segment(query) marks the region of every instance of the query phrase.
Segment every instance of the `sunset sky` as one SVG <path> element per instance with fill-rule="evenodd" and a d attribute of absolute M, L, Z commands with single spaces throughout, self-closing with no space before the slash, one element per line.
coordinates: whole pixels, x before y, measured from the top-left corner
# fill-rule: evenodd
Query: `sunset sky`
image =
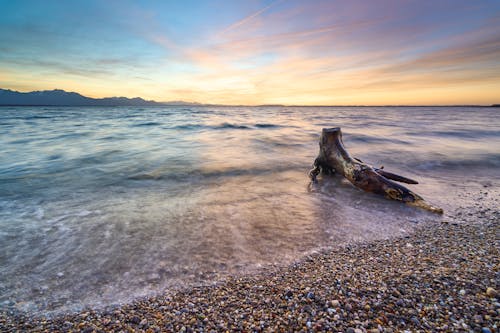
<path fill-rule="evenodd" d="M 0 0 L 0 88 L 22 91 L 61 89 L 78 92 L 91 97 L 121 96 L 140 97 L 162 101 L 178 100 L 226 104 L 376 105 L 387 104 L 485 104 L 500 103 L 500 1 L 404 1 L 317 1 L 295 0 L 259 1 L 187 1 L 21 1 Z"/>

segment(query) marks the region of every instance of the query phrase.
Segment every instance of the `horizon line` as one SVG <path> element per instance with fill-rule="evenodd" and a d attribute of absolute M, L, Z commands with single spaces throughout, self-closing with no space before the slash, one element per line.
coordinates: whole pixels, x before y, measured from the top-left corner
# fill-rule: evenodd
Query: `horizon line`
<path fill-rule="evenodd" d="M 143 108 L 172 106 L 193 107 L 207 107 L 211 106 L 222 107 L 313 107 L 317 108 L 324 107 L 411 107 L 415 108 L 428 107 L 470 107 L 493 108 L 500 107 L 500 104 L 467 104 L 463 105 L 457 104 L 446 105 L 436 104 L 408 105 L 389 104 L 385 105 L 317 105 L 269 104 L 208 104 L 200 103 L 178 104 L 167 102 L 155 102 L 159 105 L 147 105 L 143 106 L 131 105 L 92 105 L 50 104 L 0 104 L 0 107 L 24 107 L 28 106 L 35 107 L 107 107 L 105 108 L 114 107 L 131 107 L 131 106 Z"/>
<path fill-rule="evenodd" d="M 104 97 L 90 97 L 74 91 L 67 91 L 63 89 L 57 88 L 50 90 L 19 91 L 6 88 L 0 88 L 0 90 L 6 90 L 22 94 L 40 92 L 62 91 L 66 93 L 72 93 L 81 95 L 83 97 L 96 100 L 105 99 L 117 98 L 135 99 L 139 98 L 147 102 L 157 103 L 159 105 L 141 106 L 142 107 L 177 106 L 207 106 L 230 107 L 500 107 L 500 103 L 484 104 L 371 104 L 338 104 L 334 105 L 300 104 L 228 104 L 206 103 L 177 100 L 178 101 L 163 101 L 149 100 L 139 96 L 133 97 L 118 96 Z M 1 107 L 26 106 L 77 107 L 89 106 L 94 107 L 107 107 L 128 106 L 126 105 L 87 105 L 39 104 L 0 104 Z"/>

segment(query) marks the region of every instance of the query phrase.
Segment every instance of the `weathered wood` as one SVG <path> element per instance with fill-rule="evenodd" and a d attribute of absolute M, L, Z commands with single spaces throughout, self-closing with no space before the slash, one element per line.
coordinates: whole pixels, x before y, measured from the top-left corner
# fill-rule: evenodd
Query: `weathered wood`
<path fill-rule="evenodd" d="M 336 173 L 346 178 L 355 186 L 365 191 L 383 195 L 387 198 L 403 202 L 409 205 L 422 208 L 432 212 L 442 214 L 443 210 L 428 203 L 420 196 L 403 186 L 393 181 L 397 181 L 412 184 L 419 184 L 414 180 L 404 177 L 382 170 L 383 167 L 379 168 L 375 168 L 367 164 L 356 158 L 352 158 L 343 146 L 341 128 L 323 129 L 319 144 L 320 148 L 319 154 L 314 163 L 314 167 L 309 174 L 312 180 L 315 181 L 320 172 L 327 173 Z"/>

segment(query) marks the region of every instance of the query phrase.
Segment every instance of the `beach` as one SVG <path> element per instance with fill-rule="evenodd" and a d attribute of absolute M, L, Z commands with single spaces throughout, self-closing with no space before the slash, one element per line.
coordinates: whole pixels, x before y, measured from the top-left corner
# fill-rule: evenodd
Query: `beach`
<path fill-rule="evenodd" d="M 0 7 L 0 332 L 345 332 L 349 333 L 402 332 L 500 332 L 500 99 L 500 1 L 293 1 L 271 0 L 233 1 L 23 1 L 1 1 Z"/>
<path fill-rule="evenodd" d="M 400 108 L 396 107 L 176 107 L 104 108 L 74 107 L 5 107 L 0 115 L 4 130 L 0 144 L 0 181 L 4 190 L 0 194 L 0 295 L 1 331 L 178 331 L 182 330 L 209 331 L 292 331 L 403 330 L 442 331 L 498 330 L 498 279 L 499 161 L 498 146 L 500 138 L 495 108 L 445 107 Z M 344 145 L 351 155 L 375 166 L 419 181 L 407 186 L 431 204 L 444 209 L 443 216 L 359 190 L 340 176 L 322 175 L 312 184 L 307 174 L 318 152 L 318 141 L 322 127 L 342 127 Z"/>
<path fill-rule="evenodd" d="M 187 332 L 220 332 L 224 331 L 259 332 L 319 331 L 338 332 L 497 332 L 500 322 L 499 281 L 499 251 L 498 236 L 500 216 L 498 209 L 498 187 L 485 187 L 478 192 L 473 191 L 462 194 L 477 200 L 459 208 L 452 214 L 438 222 L 417 227 L 414 232 L 405 236 L 341 246 L 311 254 L 285 267 L 269 267 L 257 274 L 232 276 L 214 285 L 190 288 L 136 301 L 130 304 L 101 310 L 90 310 L 52 317 L 28 317 L 19 312 L 1 312 L 0 322 L 1 331 L 65 332 L 69 331 L 96 332 L 120 331 L 129 332 L 160 332 L 164 331 Z"/>

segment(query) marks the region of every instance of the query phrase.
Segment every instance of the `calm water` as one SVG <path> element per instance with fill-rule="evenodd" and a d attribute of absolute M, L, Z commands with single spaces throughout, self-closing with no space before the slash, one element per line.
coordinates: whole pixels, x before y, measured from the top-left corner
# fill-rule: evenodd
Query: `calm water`
<path fill-rule="evenodd" d="M 354 241 L 400 235 L 423 223 L 431 223 L 443 218 L 359 191 L 338 178 L 323 178 L 316 186 L 310 186 L 307 173 L 318 151 L 318 138 L 323 127 L 343 127 L 345 145 L 352 155 L 367 162 L 421 181 L 411 188 L 448 212 L 468 203 L 466 189 L 498 186 L 500 161 L 500 125 L 498 108 L 388 108 L 189 107 L 135 108 L 84 108 L 0 107 L 0 308 L 42 313 L 77 310 L 87 306 L 99 307 L 128 301 L 167 289 L 216 281 L 227 274 L 250 271 L 272 264 L 285 264 L 313 250 Z"/>

